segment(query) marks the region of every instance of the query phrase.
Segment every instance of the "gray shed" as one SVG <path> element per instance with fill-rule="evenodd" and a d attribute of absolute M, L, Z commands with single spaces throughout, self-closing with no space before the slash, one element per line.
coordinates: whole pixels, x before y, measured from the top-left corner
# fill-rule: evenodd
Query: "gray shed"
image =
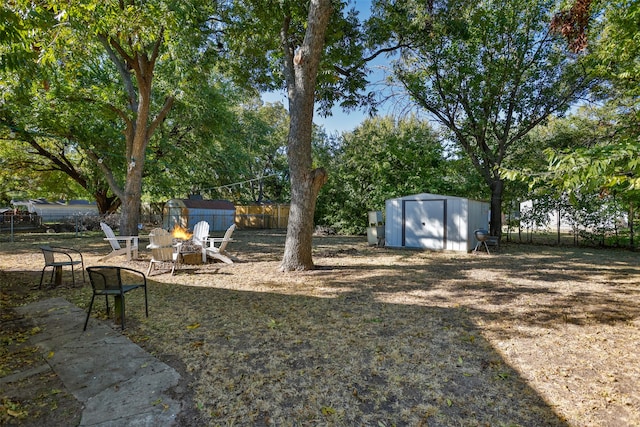
<path fill-rule="evenodd" d="M 163 210 L 163 228 L 169 230 L 173 229 L 177 225 L 187 229 L 192 230 L 196 223 L 203 220 L 208 222 L 210 227 L 210 231 L 223 231 L 235 223 L 235 206 L 230 201 L 224 200 L 183 199 L 171 199 L 165 203 Z"/>
<path fill-rule="evenodd" d="M 471 251 L 476 245 L 474 230 L 481 228 L 488 228 L 489 211 L 490 207 L 489 203 L 477 201 L 459 197 L 423 193 L 419 194 L 386 200 L 385 245 L 394 248 L 414 248 L 440 250 Z"/>

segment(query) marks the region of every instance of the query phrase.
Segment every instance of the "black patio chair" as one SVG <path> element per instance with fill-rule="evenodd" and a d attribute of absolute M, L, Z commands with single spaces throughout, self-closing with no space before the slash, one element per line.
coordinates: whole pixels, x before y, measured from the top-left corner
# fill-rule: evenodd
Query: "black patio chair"
<path fill-rule="evenodd" d="M 62 274 L 62 268 L 65 266 L 70 266 L 72 274 L 72 282 L 75 287 L 75 275 L 74 266 L 78 265 L 82 265 L 83 283 L 85 282 L 84 263 L 82 253 L 79 251 L 71 248 L 47 246 L 40 247 L 43 253 L 45 261 L 45 265 L 42 270 L 39 288 L 42 287 L 45 270 L 50 267 L 52 268 L 50 281 L 53 283 L 55 272 L 56 285 L 60 285 Z"/>
<path fill-rule="evenodd" d="M 108 297 L 113 296 L 115 300 L 116 312 L 118 308 L 118 298 L 120 302 L 120 307 L 121 325 L 123 331 L 125 327 L 125 294 L 130 291 L 140 288 L 144 288 L 145 308 L 146 317 L 148 317 L 148 307 L 146 277 L 142 272 L 132 269 L 124 267 L 112 266 L 95 266 L 86 268 L 93 290 L 91 301 L 88 310 L 83 330 L 86 330 L 93 304 L 96 295 L 105 295 L 107 315 L 109 315 L 109 304 Z"/>

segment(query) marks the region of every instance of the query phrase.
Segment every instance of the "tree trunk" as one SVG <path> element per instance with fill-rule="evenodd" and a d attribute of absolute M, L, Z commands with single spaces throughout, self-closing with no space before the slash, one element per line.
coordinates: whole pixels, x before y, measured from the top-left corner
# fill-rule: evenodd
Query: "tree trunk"
<path fill-rule="evenodd" d="M 490 235 L 500 238 L 502 233 L 502 198 L 504 187 L 504 183 L 502 179 L 494 179 L 490 186 L 491 190 L 490 215 Z"/>
<path fill-rule="evenodd" d="M 124 191 L 125 196 L 121 207 L 120 230 L 120 235 L 131 236 L 138 236 L 138 225 L 140 218 L 141 197 L 142 185 L 142 168 L 138 170 L 128 171 Z"/>
<path fill-rule="evenodd" d="M 327 179 L 327 175 L 325 169 L 312 169 L 311 143 L 314 102 L 313 96 L 307 96 L 302 91 L 298 91 L 290 103 L 290 110 L 297 113 L 291 115 L 291 120 L 288 141 L 288 153 L 291 187 L 291 202 L 284 256 L 281 266 L 282 271 L 306 270 L 314 268 L 312 258 L 312 237 L 314 229 L 314 215 L 317 196 L 320 189 Z"/>
<path fill-rule="evenodd" d="M 167 97 L 163 106 L 155 117 L 151 120 L 152 88 L 155 62 L 163 39 L 161 30 L 150 57 L 140 51 L 133 57 L 125 56 L 126 62 L 135 74 L 137 87 L 137 103 L 130 103 L 130 107 L 136 119 L 128 121 L 125 132 L 126 136 L 126 150 L 127 168 L 126 181 L 124 186 L 120 224 L 120 235 L 137 236 L 139 229 L 142 183 L 147 145 L 156 128 L 162 123 L 171 110 L 174 100 L 173 96 Z M 129 92 L 131 99 L 136 94 L 132 88 Z M 123 73 L 124 79 L 128 79 L 129 73 Z M 122 48 L 115 49 L 120 52 Z M 116 41 L 111 41 L 115 45 Z"/>
<path fill-rule="evenodd" d="M 282 31 L 282 38 L 285 55 L 285 64 L 284 68 L 288 91 L 290 122 L 288 141 L 288 154 L 291 186 L 291 202 L 284 256 L 280 267 L 282 271 L 308 270 L 314 267 L 312 256 L 312 239 L 314 227 L 314 213 L 318 192 L 327 180 L 327 175 L 325 169 L 312 169 L 311 145 L 316 82 L 318 69 L 324 46 L 324 39 L 330 16 L 332 12 L 331 0 L 311 0 L 310 4 L 305 37 L 301 46 L 291 45 L 288 41 L 289 19 L 285 19 Z"/>
<path fill-rule="evenodd" d="M 633 201 L 630 201 L 629 204 L 628 214 L 629 236 L 629 242 L 630 248 L 634 249 L 635 244 L 634 243 L 634 206 Z"/>
<path fill-rule="evenodd" d="M 100 189 L 95 191 L 94 195 L 98 209 L 99 214 L 105 214 L 114 212 L 119 208 L 121 204 L 121 200 L 116 196 L 108 196 L 108 188 L 106 189 Z"/>

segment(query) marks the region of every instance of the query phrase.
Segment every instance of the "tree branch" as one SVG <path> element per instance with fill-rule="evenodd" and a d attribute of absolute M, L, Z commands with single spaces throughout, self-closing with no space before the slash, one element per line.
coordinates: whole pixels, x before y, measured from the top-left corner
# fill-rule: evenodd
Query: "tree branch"
<path fill-rule="evenodd" d="M 170 111 L 174 103 L 175 99 L 172 95 L 166 99 L 164 104 L 162 108 L 158 114 L 153 120 L 149 126 L 147 130 L 147 136 L 148 138 L 153 134 L 156 129 L 164 120 Z"/>
<path fill-rule="evenodd" d="M 87 155 L 100 169 L 104 174 L 108 184 L 112 192 L 121 200 L 125 200 L 125 195 L 123 190 L 118 184 L 114 176 L 112 170 L 108 166 L 93 150 L 87 149 L 86 151 Z"/>
<path fill-rule="evenodd" d="M 103 45 L 109 57 L 116 67 L 123 81 L 128 98 L 130 110 L 135 112 L 138 108 L 137 101 L 137 94 L 129 70 L 133 59 L 123 50 L 119 44 L 112 39 L 108 39 L 106 35 L 99 33 L 98 38 Z M 121 59 L 116 53 L 117 52 L 124 59 L 124 63 Z"/>

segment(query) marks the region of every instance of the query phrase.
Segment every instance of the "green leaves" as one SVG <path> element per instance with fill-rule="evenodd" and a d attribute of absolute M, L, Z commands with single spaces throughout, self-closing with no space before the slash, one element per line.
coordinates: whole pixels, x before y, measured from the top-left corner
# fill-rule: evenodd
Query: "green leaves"
<path fill-rule="evenodd" d="M 385 200 L 396 196 L 426 192 L 457 195 L 471 195 L 479 180 L 465 161 L 448 157 L 436 133 L 429 124 L 412 117 L 397 121 L 390 117 L 367 119 L 351 133 L 344 134 L 338 146 L 333 147 L 332 158 L 325 163 L 331 178 L 321 193 L 317 206 L 319 223 L 330 225 L 346 233 L 363 233 L 367 225 L 366 216 L 367 211 L 384 209 Z"/>
<path fill-rule="evenodd" d="M 412 44 L 395 64 L 395 76 L 407 91 L 416 105 L 427 112 L 444 129 L 447 140 L 463 151 L 492 193 L 491 229 L 501 229 L 501 215 L 498 201 L 502 200 L 504 172 L 499 172 L 526 144 L 525 136 L 550 115 L 564 112 L 586 88 L 586 78 L 577 65 L 577 58 L 566 56 L 562 41 L 549 35 L 548 27 L 553 4 L 542 0 L 490 1 L 471 3 L 452 0 L 437 3 L 431 18 L 424 16 L 424 24 L 430 31 L 415 32 L 413 28 L 398 26 L 394 32 L 398 40 L 411 40 Z M 400 3 L 407 6 L 413 5 L 412 0 L 406 0 Z"/>

